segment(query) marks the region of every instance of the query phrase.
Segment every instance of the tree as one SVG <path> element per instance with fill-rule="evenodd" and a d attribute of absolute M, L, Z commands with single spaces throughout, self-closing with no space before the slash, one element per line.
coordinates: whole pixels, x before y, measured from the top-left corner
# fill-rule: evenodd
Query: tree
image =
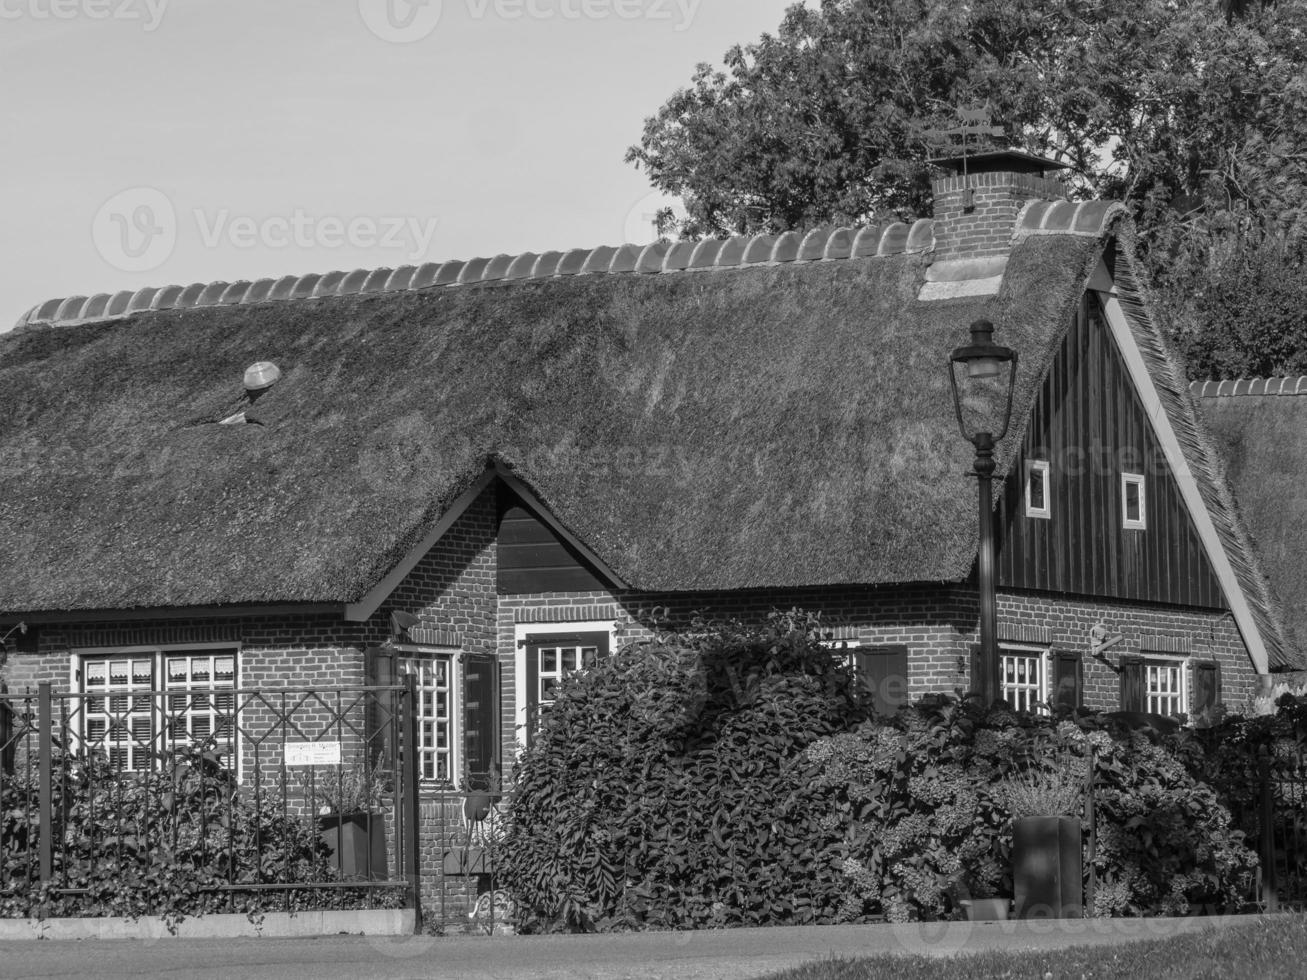
<path fill-rule="evenodd" d="M 660 189 L 683 199 L 689 217 L 674 231 L 692 237 L 913 217 L 930 213 L 930 171 L 922 128 L 953 124 L 958 107 L 985 105 L 1015 144 L 1068 164 L 1073 197 L 1115 197 L 1130 205 L 1140 231 L 1143 256 L 1160 285 L 1183 281 L 1236 242 L 1250 248 L 1280 237 L 1292 243 L 1307 237 L 1307 0 L 1271 2 L 1216 0 L 822 0 L 820 8 L 791 7 L 775 35 L 729 50 L 721 70 L 706 65 L 645 124 L 643 138 L 626 154 Z"/>

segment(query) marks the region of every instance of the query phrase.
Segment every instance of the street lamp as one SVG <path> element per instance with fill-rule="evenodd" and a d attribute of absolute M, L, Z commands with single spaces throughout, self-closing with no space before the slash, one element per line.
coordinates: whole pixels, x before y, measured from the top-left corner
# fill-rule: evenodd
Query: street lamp
<path fill-rule="evenodd" d="M 989 320 L 977 320 L 971 324 L 971 343 L 952 350 L 948 367 L 958 424 L 962 436 L 975 447 L 974 474 L 978 479 L 979 515 L 978 585 L 979 591 L 981 660 L 984 680 L 980 692 L 988 704 L 997 698 L 997 616 L 992 495 L 992 478 L 995 470 L 994 445 L 1008 433 L 1018 356 L 1015 350 L 995 344 L 992 338 L 994 327 Z M 1001 403 L 1003 407 L 1000 418 L 982 408 L 992 408 Z"/>

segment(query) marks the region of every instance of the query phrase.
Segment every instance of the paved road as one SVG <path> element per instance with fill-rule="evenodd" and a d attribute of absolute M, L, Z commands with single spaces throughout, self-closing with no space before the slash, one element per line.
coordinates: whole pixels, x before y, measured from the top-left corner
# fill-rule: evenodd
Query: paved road
<path fill-rule="evenodd" d="M 941 955 L 983 949 L 1052 949 L 1087 943 L 1109 945 L 1212 928 L 1230 928 L 1257 921 L 1255 917 L 1221 919 L 1083 920 L 1054 923 L 961 923 L 749 929 L 693 933 L 653 933 L 615 936 L 370 938 L 344 935 L 310 939 L 11 941 L 0 944 L 0 977 L 83 980 L 136 980 L 238 980 L 242 978 L 277 978 L 281 980 L 331 980 L 425 978 L 481 980 L 743 980 L 820 959 L 907 952 Z"/>

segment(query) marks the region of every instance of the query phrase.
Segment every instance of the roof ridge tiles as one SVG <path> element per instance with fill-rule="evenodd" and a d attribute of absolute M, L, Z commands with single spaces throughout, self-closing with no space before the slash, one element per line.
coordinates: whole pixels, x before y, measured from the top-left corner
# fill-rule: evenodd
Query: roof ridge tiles
<path fill-rule="evenodd" d="M 147 287 L 133 291 L 52 299 L 33 307 L 19 319 L 16 326 L 69 324 L 113 319 L 141 311 L 316 299 L 355 294 L 443 288 L 499 282 L 551 279 L 581 274 L 652 275 L 824 261 L 842 261 L 931 251 L 936 244 L 936 220 L 924 217 L 910 224 L 899 222 L 756 234 L 689 242 L 611 245 L 565 251 L 529 252 L 388 268 L 343 270 L 247 280 Z M 1014 240 L 1034 234 L 1103 234 L 1126 210 L 1117 202 L 1093 201 L 1080 203 L 1036 201 L 1026 206 L 1017 218 Z"/>
<path fill-rule="evenodd" d="M 1220 380 L 1194 380 L 1189 383 L 1190 392 L 1195 397 L 1206 398 L 1246 396 L 1284 396 L 1307 395 L 1307 376 L 1283 376 L 1267 378 L 1247 378 Z"/>

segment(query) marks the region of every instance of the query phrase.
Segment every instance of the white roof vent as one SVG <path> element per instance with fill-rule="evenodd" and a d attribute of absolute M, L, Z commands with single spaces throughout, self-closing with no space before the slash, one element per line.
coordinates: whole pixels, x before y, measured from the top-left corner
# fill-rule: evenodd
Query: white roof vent
<path fill-rule="evenodd" d="M 247 391 L 252 393 L 265 391 L 277 383 L 282 376 L 279 368 L 271 362 L 257 362 L 249 367 L 244 373 L 244 386 Z"/>

